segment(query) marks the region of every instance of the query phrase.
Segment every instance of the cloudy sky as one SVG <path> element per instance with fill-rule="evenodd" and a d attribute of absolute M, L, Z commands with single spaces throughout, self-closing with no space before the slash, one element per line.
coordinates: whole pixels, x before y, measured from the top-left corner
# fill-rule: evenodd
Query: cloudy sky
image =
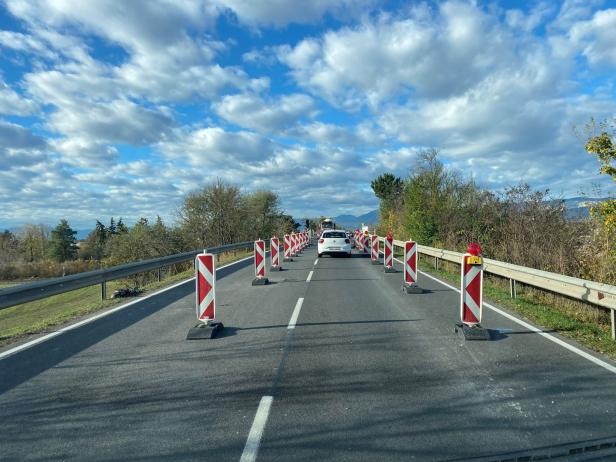
<path fill-rule="evenodd" d="M 549 188 L 557 196 L 569 197 L 601 187 L 604 193 L 614 189 L 613 182 L 599 176 L 597 160 L 586 154 L 572 127 L 616 116 L 616 1 L 473 1 L 419 2 L 365 0 L 130 0 L 0 0 L 0 227 L 30 222 L 55 224 L 63 216 L 75 227 L 92 227 L 93 219 L 123 216 L 128 223 L 139 217 L 159 214 L 171 222 L 183 195 L 219 177 L 248 191 L 265 188 L 278 192 L 284 210 L 297 216 L 368 212 L 378 205 L 369 187 L 370 180 L 387 170 L 406 177 L 418 151 L 430 146 L 440 149 L 443 161 L 497 192 L 524 180 L 536 188 Z"/>

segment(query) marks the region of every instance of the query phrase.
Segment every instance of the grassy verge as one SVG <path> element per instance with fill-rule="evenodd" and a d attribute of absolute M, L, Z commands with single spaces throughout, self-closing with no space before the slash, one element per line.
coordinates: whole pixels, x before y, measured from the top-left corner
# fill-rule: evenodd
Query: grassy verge
<path fill-rule="evenodd" d="M 611 338 L 609 313 L 604 310 L 587 305 L 567 298 L 528 287 L 518 287 L 516 299 L 511 299 L 507 281 L 484 274 L 484 299 L 519 315 L 519 317 L 545 329 L 552 330 L 610 358 L 616 359 L 616 343 Z M 459 266 L 442 261 L 442 269 L 435 270 L 431 259 L 427 261 L 419 260 L 419 269 L 448 281 L 457 287 L 460 283 Z"/>
<path fill-rule="evenodd" d="M 42 333 L 80 317 L 92 313 L 127 302 L 130 298 L 118 298 L 101 301 L 100 285 L 96 285 L 49 297 L 35 301 L 0 310 L 0 346 L 4 346 L 28 335 Z M 193 276 L 195 271 L 191 268 L 187 270 L 168 275 L 160 281 L 156 280 L 141 286 L 144 291 L 144 295 Z M 218 266 L 250 256 L 252 252 L 239 251 L 234 253 L 220 254 Z M 114 290 L 124 287 L 128 284 L 123 280 L 107 282 L 107 293 L 112 294 Z M 8 283 L 0 283 L 0 287 L 13 285 Z"/>

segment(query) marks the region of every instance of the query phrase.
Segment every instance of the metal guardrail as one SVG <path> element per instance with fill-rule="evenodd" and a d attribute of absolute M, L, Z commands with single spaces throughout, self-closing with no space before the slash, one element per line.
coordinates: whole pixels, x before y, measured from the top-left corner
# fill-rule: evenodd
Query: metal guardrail
<path fill-rule="evenodd" d="M 596 282 L 531 268 L 512 264 L 491 259 L 484 258 L 484 271 L 510 280 L 510 292 L 513 299 L 516 295 L 516 287 L 514 283 L 518 282 L 578 300 L 611 309 L 612 338 L 616 341 L 616 286 Z M 418 252 L 435 258 L 435 265 L 438 269 L 438 260 L 442 260 L 461 264 L 462 253 L 418 245 Z M 394 240 L 394 247 L 404 247 L 404 241 Z M 379 241 L 383 242 L 385 238 L 379 237 Z"/>
<path fill-rule="evenodd" d="M 27 284 L 20 285 L 0 290 L 0 309 L 9 307 L 90 286 L 101 284 L 101 297 L 106 299 L 106 282 L 153 270 L 196 259 L 197 254 L 205 251 L 214 254 L 253 247 L 253 240 L 241 243 L 231 244 L 162 257 L 105 268 L 62 277 L 47 279 Z"/>

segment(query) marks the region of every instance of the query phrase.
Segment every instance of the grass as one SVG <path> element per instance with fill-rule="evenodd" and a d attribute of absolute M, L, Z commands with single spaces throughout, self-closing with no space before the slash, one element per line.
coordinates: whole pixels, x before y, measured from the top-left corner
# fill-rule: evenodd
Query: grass
<path fill-rule="evenodd" d="M 547 330 L 555 330 L 558 334 L 572 339 L 588 348 L 616 360 L 616 342 L 611 339 L 609 312 L 568 298 L 529 287 L 522 287 L 518 283 L 517 296 L 514 300 L 510 297 L 508 281 L 484 273 L 484 300 L 497 305 L 519 315 L 519 317 Z M 432 264 L 420 259 L 418 269 L 450 282 L 458 288 L 460 284 L 459 266 L 446 262 L 441 262 L 441 268 L 437 271 Z"/>
<path fill-rule="evenodd" d="M 127 302 L 129 298 L 121 298 L 101 300 L 101 291 L 100 284 L 49 297 L 35 301 L 0 310 L 0 346 L 6 345 L 26 336 L 45 332 L 88 314 L 103 310 L 116 305 Z M 190 269 L 164 277 L 161 281 L 155 280 L 141 286 L 144 291 L 144 295 L 194 276 L 194 269 Z M 220 254 L 218 266 L 250 256 L 253 252 L 243 251 L 232 253 Z M 107 292 L 110 296 L 116 289 L 133 285 L 124 280 L 107 282 Z M 0 282 L 0 288 L 15 285 L 14 283 Z"/>

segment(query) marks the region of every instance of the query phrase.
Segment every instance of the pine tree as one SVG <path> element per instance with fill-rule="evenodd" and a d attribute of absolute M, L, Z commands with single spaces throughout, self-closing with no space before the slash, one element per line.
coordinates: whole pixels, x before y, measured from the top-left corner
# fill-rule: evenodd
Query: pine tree
<path fill-rule="evenodd" d="M 78 233 L 72 229 L 66 219 L 62 219 L 56 227 L 51 232 L 51 239 L 50 254 L 52 258 L 59 262 L 63 262 L 69 260 L 74 260 L 77 255 L 77 248 L 75 235 Z"/>

